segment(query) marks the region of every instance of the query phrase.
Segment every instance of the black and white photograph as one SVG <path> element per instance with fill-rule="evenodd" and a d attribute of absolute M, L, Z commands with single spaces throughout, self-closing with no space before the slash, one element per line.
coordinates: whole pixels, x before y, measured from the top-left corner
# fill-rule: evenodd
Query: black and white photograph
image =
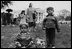
<path fill-rule="evenodd" d="M 71 48 L 71 1 L 1 1 L 1 48 Z"/>

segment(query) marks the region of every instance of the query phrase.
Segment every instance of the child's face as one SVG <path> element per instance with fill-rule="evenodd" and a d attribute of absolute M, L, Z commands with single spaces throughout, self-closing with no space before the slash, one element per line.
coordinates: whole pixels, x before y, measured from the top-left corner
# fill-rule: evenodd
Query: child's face
<path fill-rule="evenodd" d="M 49 14 L 51 14 L 55 11 L 51 10 L 47 10 L 48 15 Z"/>
<path fill-rule="evenodd" d="M 26 32 L 28 31 L 28 29 L 24 27 L 23 28 L 22 26 L 21 31 Z"/>

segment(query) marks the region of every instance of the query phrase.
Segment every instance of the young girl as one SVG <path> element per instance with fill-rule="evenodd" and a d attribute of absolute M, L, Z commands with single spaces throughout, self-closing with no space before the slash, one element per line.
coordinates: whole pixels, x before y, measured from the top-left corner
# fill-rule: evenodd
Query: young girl
<path fill-rule="evenodd" d="M 27 27 L 28 29 L 28 26 L 24 24 L 25 25 L 20 25 L 20 30 L 21 30 L 20 34 L 17 35 L 15 42 L 16 48 L 30 48 L 32 46 L 33 40 L 28 32 Z"/>
<path fill-rule="evenodd" d="M 20 19 L 20 24 L 28 24 L 26 22 L 26 18 L 25 11 L 22 11 L 20 15 L 21 21 Z"/>

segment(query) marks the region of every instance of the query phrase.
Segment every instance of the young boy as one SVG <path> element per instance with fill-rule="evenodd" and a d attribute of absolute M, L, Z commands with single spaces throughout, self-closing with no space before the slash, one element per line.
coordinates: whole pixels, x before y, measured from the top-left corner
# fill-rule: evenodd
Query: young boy
<path fill-rule="evenodd" d="M 27 30 L 28 26 L 26 25 L 20 25 L 20 30 L 21 30 L 20 34 L 17 35 L 15 42 L 16 48 L 30 48 L 32 46 L 33 40 L 30 35 L 31 34 L 26 33 L 29 32 Z"/>
<path fill-rule="evenodd" d="M 47 48 L 49 47 L 56 48 L 54 47 L 55 39 L 55 29 L 57 29 L 57 32 L 61 32 L 60 31 L 57 20 L 54 16 L 53 14 L 54 10 L 54 8 L 53 7 L 49 7 L 48 9 L 47 7 L 47 12 L 48 14 L 44 20 L 43 21 L 43 28 L 46 32 L 46 38 L 47 44 Z"/>

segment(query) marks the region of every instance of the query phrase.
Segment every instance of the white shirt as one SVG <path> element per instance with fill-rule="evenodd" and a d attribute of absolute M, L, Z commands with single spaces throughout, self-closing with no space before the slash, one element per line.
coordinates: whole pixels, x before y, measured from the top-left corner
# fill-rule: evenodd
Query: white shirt
<path fill-rule="evenodd" d="M 20 24 L 27 24 L 26 21 L 26 15 L 23 14 L 19 15 L 23 18 L 20 20 Z"/>

